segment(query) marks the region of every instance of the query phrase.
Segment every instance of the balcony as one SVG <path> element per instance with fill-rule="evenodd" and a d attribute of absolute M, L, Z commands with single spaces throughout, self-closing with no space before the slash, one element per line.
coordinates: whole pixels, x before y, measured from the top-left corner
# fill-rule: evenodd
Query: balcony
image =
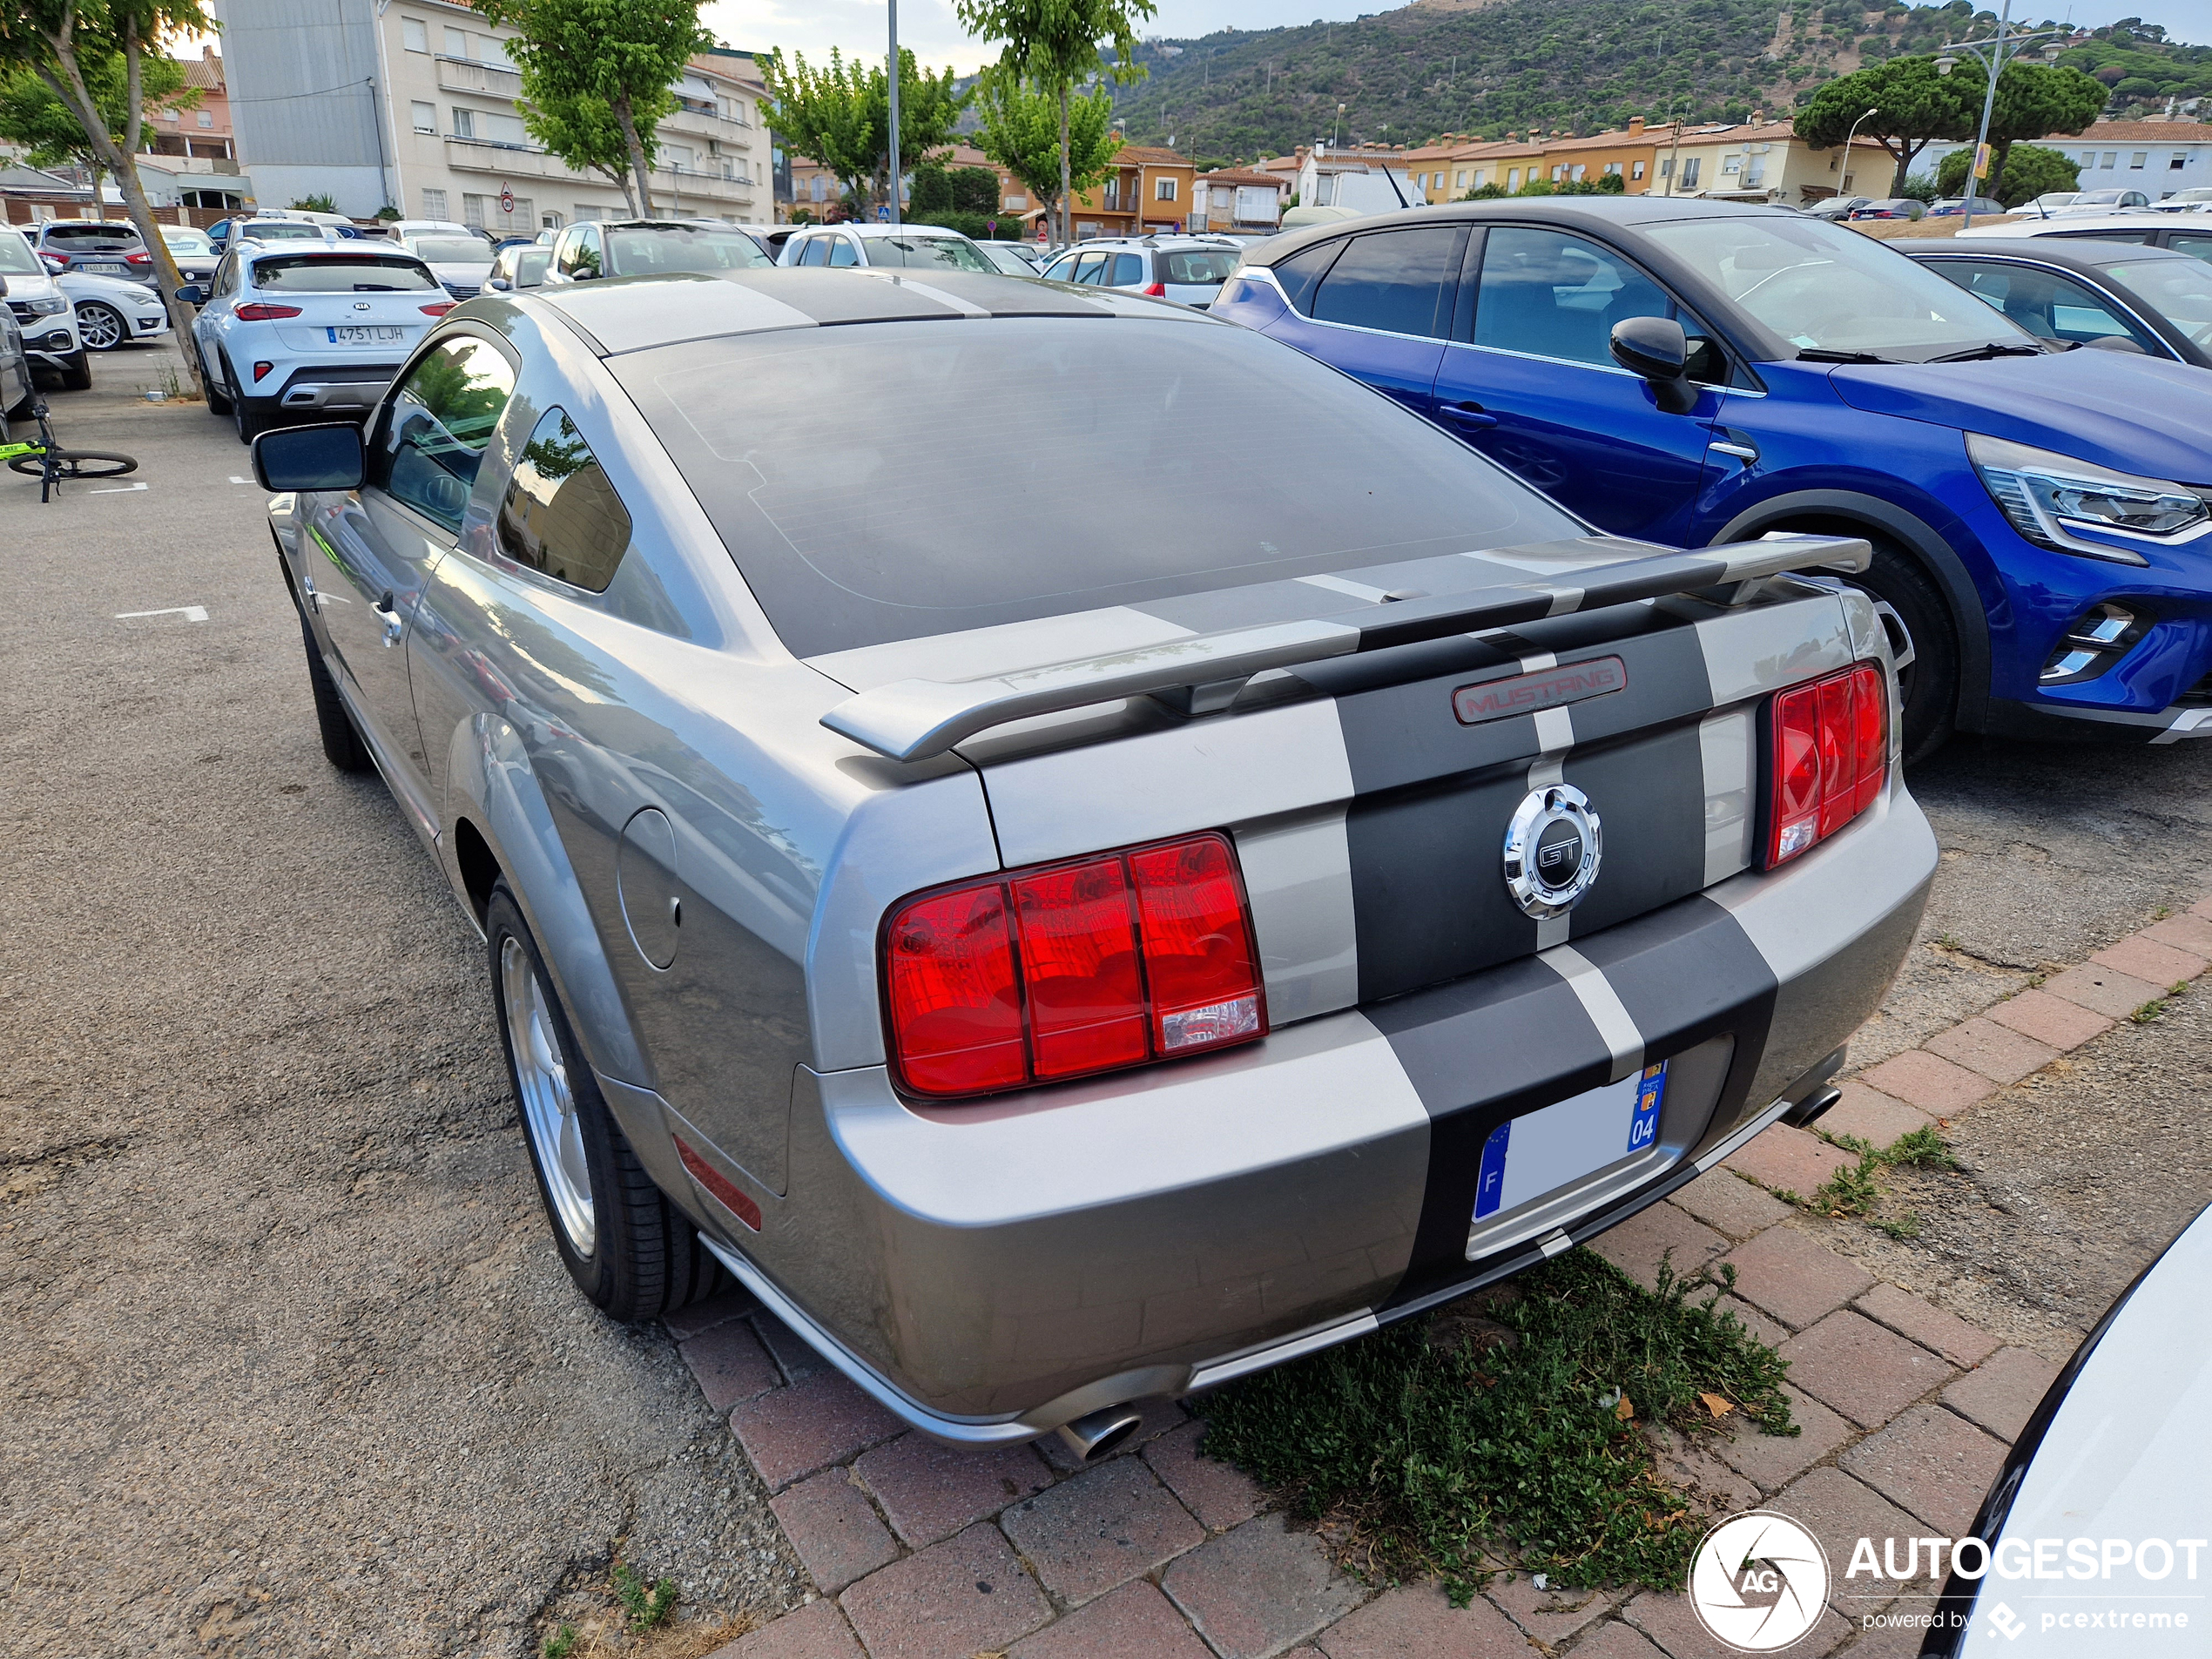
<path fill-rule="evenodd" d="M 520 76 L 513 71 L 469 60 L 440 56 L 436 58 L 438 84 L 442 89 L 456 91 L 471 91 L 513 99 L 520 97 Z"/>
<path fill-rule="evenodd" d="M 448 137 L 443 140 L 446 164 L 456 171 L 495 174 L 514 179 L 541 178 L 565 179 L 577 176 L 559 158 L 533 146 L 501 144 L 487 140 Z"/>

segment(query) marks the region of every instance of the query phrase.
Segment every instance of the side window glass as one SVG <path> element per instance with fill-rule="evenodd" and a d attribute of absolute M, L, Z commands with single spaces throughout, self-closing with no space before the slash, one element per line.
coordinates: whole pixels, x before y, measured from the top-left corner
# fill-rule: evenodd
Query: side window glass
<path fill-rule="evenodd" d="M 1940 267 L 1955 281 L 1964 280 L 1968 290 L 2039 339 L 2077 343 L 2114 335 L 2122 336 L 2164 354 L 2158 344 L 2138 332 L 2114 311 L 2103 297 L 2072 280 L 2050 273 L 2001 265 L 1959 262 Z"/>
<path fill-rule="evenodd" d="M 1071 280 L 1076 260 L 1073 256 L 1062 256 L 1051 263 L 1042 273 L 1047 280 L 1066 282 Z"/>
<path fill-rule="evenodd" d="M 1474 344 L 1588 364 L 1610 364 L 1609 337 L 1612 326 L 1628 318 L 1674 314 L 1669 298 L 1633 266 L 1586 238 L 1548 230 L 1510 227 L 1491 230 L 1483 254 L 1474 324 Z"/>
<path fill-rule="evenodd" d="M 818 266 L 826 265 L 828 258 L 828 239 L 817 237 L 806 239 L 803 243 L 796 263 L 801 266 Z"/>
<path fill-rule="evenodd" d="M 2202 260 L 2212 260 L 2212 234 L 2190 234 L 2175 233 L 2169 237 L 2168 246 L 2175 250 Z"/>
<path fill-rule="evenodd" d="M 460 334 L 444 341 L 418 361 L 388 401 L 368 457 L 366 482 L 456 532 L 487 444 L 514 386 L 513 372 L 503 355 L 485 341 Z"/>
<path fill-rule="evenodd" d="M 1408 335 L 1442 337 L 1447 331 L 1467 232 L 1453 226 L 1428 226 L 1354 236 L 1317 287 L 1312 314 L 1318 319 Z"/>
<path fill-rule="evenodd" d="M 1115 256 L 1109 287 L 1131 287 L 1142 285 L 1143 280 L 1142 256 L 1135 253 L 1119 253 Z"/>
<path fill-rule="evenodd" d="M 859 252 L 851 241 L 841 236 L 826 239 L 828 251 L 827 264 L 833 267 L 850 267 L 860 265 Z"/>
<path fill-rule="evenodd" d="M 1075 281 L 1082 285 L 1098 286 L 1103 283 L 1110 256 L 1103 253 L 1093 253 L 1082 255 L 1077 263 Z"/>
<path fill-rule="evenodd" d="M 1319 280 L 1347 244 L 1341 239 L 1319 243 L 1274 265 L 1273 271 L 1291 306 L 1303 314 L 1312 315 L 1312 293 Z"/>
<path fill-rule="evenodd" d="M 496 526 L 497 544 L 505 556 L 558 580 L 594 593 L 604 592 L 630 543 L 630 516 L 584 440 L 562 408 L 555 408 L 541 418 L 522 453 L 502 502 Z"/>

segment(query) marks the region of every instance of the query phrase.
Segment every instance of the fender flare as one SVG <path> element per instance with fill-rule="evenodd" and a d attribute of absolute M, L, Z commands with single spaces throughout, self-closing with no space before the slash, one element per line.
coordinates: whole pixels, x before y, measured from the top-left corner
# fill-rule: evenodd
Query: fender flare
<path fill-rule="evenodd" d="M 1807 489 L 1770 497 L 1739 513 L 1711 537 L 1711 545 L 1751 538 L 1789 520 L 1811 518 L 1849 521 L 1876 529 L 1914 556 L 1950 604 L 1961 656 L 1956 724 L 1961 731 L 1982 731 L 1986 721 L 1992 669 L 1987 610 L 1971 575 L 1952 545 L 1915 515 L 1880 498 L 1846 489 Z"/>
<path fill-rule="evenodd" d="M 458 831 L 464 821 L 484 840 L 529 925 L 588 1062 L 601 1076 L 649 1089 L 655 1085 L 575 873 L 519 732 L 499 715 L 479 712 L 456 728 L 448 746 L 448 793 L 438 849 L 447 879 L 481 928 L 482 918 L 458 858 Z"/>

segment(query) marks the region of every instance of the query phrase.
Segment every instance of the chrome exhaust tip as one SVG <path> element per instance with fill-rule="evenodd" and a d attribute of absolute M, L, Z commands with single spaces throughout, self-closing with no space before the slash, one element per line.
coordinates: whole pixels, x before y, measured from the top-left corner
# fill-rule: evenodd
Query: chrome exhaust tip
<path fill-rule="evenodd" d="M 1078 1458 L 1087 1462 L 1103 1457 L 1127 1441 L 1142 1424 L 1141 1415 L 1130 1406 L 1114 1406 L 1095 1411 L 1060 1426 L 1056 1432 Z"/>
<path fill-rule="evenodd" d="M 1831 1087 L 1818 1091 L 1802 1103 L 1784 1113 L 1781 1121 L 1794 1127 L 1807 1127 L 1841 1101 L 1842 1096 L 1840 1089 Z"/>

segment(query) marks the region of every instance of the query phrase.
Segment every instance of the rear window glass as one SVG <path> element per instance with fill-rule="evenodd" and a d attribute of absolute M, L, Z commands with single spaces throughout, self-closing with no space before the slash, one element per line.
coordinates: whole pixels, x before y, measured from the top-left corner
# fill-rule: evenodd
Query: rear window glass
<path fill-rule="evenodd" d="M 946 237 L 890 236 L 868 239 L 868 262 L 873 266 L 949 268 L 992 273 L 995 268 L 966 240 Z"/>
<path fill-rule="evenodd" d="M 127 225 L 54 225 L 47 227 L 45 237 L 48 245 L 80 244 L 90 246 L 136 246 L 140 239 L 135 228 Z"/>
<path fill-rule="evenodd" d="M 766 266 L 774 263 L 744 233 L 684 227 L 610 231 L 607 235 L 613 271 L 617 276 L 678 272 L 701 273 Z"/>
<path fill-rule="evenodd" d="M 265 241 L 288 239 L 321 241 L 325 238 L 320 226 L 308 223 L 273 222 L 252 222 L 239 228 L 239 233 L 242 237 Z"/>
<path fill-rule="evenodd" d="M 1464 445 L 1335 370 L 1246 330 L 1161 320 L 1035 318 L 954 327 L 927 322 L 886 323 L 668 347 L 608 361 L 686 476 L 786 644 L 802 656 L 1392 562 L 1586 534 L 1581 526 Z M 1172 523 L 1133 529 L 1124 516 L 1103 511 L 1083 483 L 1142 486 L 1176 506 Z"/>
<path fill-rule="evenodd" d="M 268 257 L 254 262 L 253 286 L 263 291 L 301 293 L 389 292 L 426 291 L 441 287 L 428 270 L 418 262 L 389 258 L 309 256 Z"/>
<path fill-rule="evenodd" d="M 415 238 L 408 241 L 408 250 L 427 261 L 465 263 L 489 262 L 493 256 L 489 245 L 477 239 L 439 239 Z"/>
<path fill-rule="evenodd" d="M 1238 256 L 1230 252 L 1170 252 L 1163 255 L 1165 269 L 1164 280 L 1170 283 L 1217 285 L 1226 280 L 1236 266 Z"/>

